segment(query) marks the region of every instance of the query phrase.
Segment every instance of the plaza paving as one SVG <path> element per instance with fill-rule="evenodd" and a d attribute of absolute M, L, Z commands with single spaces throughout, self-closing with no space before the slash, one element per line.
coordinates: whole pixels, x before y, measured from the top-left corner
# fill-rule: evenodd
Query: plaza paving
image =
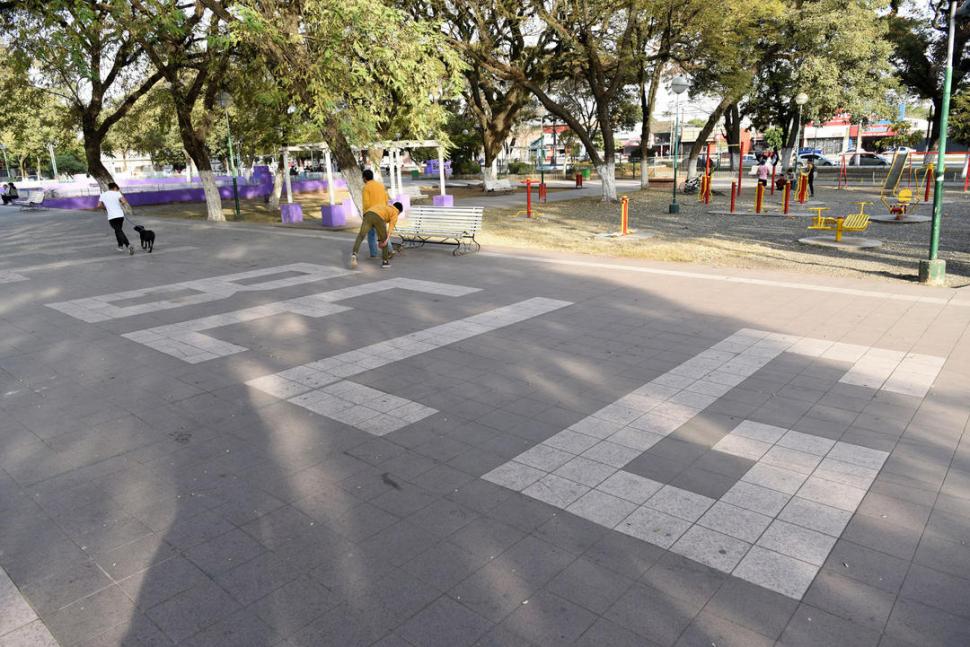
<path fill-rule="evenodd" d="M 47 645 L 337 646 L 586 645 L 847 645 L 970 645 L 970 323 L 970 292 L 960 290 L 751 272 L 496 250 L 455 258 L 440 248 L 406 251 L 387 272 L 365 258 L 356 272 L 345 269 L 348 235 L 266 227 L 157 220 L 155 254 L 117 255 L 103 215 L 1 211 L 0 224 L 0 647 Z"/>

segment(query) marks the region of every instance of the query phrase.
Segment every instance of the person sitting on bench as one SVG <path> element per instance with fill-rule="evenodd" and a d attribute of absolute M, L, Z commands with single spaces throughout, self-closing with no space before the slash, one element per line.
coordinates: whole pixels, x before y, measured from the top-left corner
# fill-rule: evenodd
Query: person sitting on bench
<path fill-rule="evenodd" d="M 378 245 L 382 250 L 382 269 L 390 268 L 390 259 L 393 255 L 390 243 L 390 237 L 396 224 L 399 215 L 403 210 L 403 206 L 400 202 L 396 202 L 392 205 L 376 205 L 364 213 L 361 226 L 354 245 L 350 260 L 351 269 L 357 268 L 357 254 L 364 239 L 371 230 L 376 230 Z"/>
<path fill-rule="evenodd" d="M 2 203 L 5 205 L 12 203 L 19 198 L 19 194 L 13 182 L 3 185 L 2 196 Z"/>

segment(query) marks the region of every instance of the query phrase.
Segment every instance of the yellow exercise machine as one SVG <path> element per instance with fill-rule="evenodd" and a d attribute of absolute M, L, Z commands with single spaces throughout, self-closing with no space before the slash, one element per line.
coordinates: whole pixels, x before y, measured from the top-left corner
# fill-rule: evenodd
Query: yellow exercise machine
<path fill-rule="evenodd" d="M 869 215 L 865 213 L 865 206 L 873 203 L 863 201 L 853 202 L 859 205 L 859 212 L 845 216 L 835 217 L 822 216 L 822 212 L 829 209 L 825 207 L 816 207 L 809 209 L 816 212 L 812 224 L 807 227 L 811 230 L 835 230 L 835 242 L 841 242 L 843 232 L 858 232 L 865 231 L 869 225 Z"/>
<path fill-rule="evenodd" d="M 900 189 L 900 185 L 909 157 L 909 152 L 896 152 L 880 193 L 880 201 L 887 209 L 889 214 L 903 217 L 913 205 L 913 193 L 911 189 L 907 188 Z"/>

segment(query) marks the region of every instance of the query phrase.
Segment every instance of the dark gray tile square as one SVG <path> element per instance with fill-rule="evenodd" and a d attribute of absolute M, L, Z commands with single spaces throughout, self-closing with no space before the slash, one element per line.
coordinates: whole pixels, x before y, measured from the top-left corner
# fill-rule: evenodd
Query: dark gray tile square
<path fill-rule="evenodd" d="M 802 604 L 796 611 L 781 637 L 779 641 L 787 647 L 817 647 L 818 645 L 841 644 L 863 647 L 878 645 L 880 632 L 849 621 L 806 604 Z"/>
<path fill-rule="evenodd" d="M 234 529 L 203 544 L 198 545 L 186 551 L 185 556 L 202 570 L 211 576 L 216 576 L 233 568 L 257 556 L 267 549 L 249 535 L 238 529 Z"/>
<path fill-rule="evenodd" d="M 340 597 L 315 580 L 305 576 L 291 581 L 247 607 L 243 613 L 256 615 L 267 625 L 282 635 L 292 634 L 340 603 Z"/>
<path fill-rule="evenodd" d="M 605 612 L 615 601 L 633 585 L 633 580 L 619 575 L 585 558 L 580 558 L 570 565 L 546 585 L 546 590 L 598 614 Z"/>
<path fill-rule="evenodd" d="M 717 615 L 704 611 L 695 618 L 684 632 L 676 643 L 676 647 L 708 647 L 715 645 L 722 647 L 770 647 L 774 644 L 774 640 L 742 626 L 733 623 Z"/>
<path fill-rule="evenodd" d="M 909 600 L 899 599 L 894 607 L 885 629 L 886 635 L 919 647 L 949 647 L 970 644 L 970 623 L 964 618 Z"/>
<path fill-rule="evenodd" d="M 505 627 L 539 645 L 553 647 L 570 643 L 579 638 L 596 619 L 595 615 L 568 601 L 546 592 L 541 592 L 529 598 L 529 604 L 520 606 L 502 623 Z"/>
<path fill-rule="evenodd" d="M 397 632 L 412 644 L 430 647 L 459 647 L 475 643 L 488 629 L 492 623 L 485 618 L 477 614 L 448 597 L 440 597 L 399 628 Z"/>
<path fill-rule="evenodd" d="M 778 639 L 799 604 L 793 599 L 734 577 L 728 579 L 710 600 L 705 608 L 705 612 L 714 613 L 732 622 L 774 639 Z"/>
<path fill-rule="evenodd" d="M 636 583 L 604 614 L 605 618 L 655 643 L 668 646 L 673 645 L 700 609 L 668 595 L 651 587 Z"/>
<path fill-rule="evenodd" d="M 827 571 L 822 571 L 816 577 L 803 598 L 803 602 L 875 631 L 881 631 L 892 609 L 895 598 L 894 594 L 865 584 L 860 581 Z"/>
<path fill-rule="evenodd" d="M 240 605 L 210 580 L 178 594 L 174 597 L 151 608 L 146 613 L 170 639 L 180 641 L 193 635 L 199 631 L 228 617 L 240 609 Z"/>

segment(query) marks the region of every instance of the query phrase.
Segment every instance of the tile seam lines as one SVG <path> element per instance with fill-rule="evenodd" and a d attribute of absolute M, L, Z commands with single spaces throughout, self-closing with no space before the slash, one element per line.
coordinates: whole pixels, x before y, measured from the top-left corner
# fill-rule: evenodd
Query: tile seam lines
<path fill-rule="evenodd" d="M 960 295 L 955 293 L 947 297 L 920 296 L 893 292 L 885 292 L 852 288 L 839 288 L 822 285 L 805 284 L 788 281 L 742 277 L 695 272 L 599 262 L 559 259 L 494 252 L 478 252 L 483 256 L 549 264 L 614 270 L 671 276 L 682 278 L 786 288 L 889 300 L 907 301 L 957 307 L 970 307 L 970 301 L 954 301 Z"/>

